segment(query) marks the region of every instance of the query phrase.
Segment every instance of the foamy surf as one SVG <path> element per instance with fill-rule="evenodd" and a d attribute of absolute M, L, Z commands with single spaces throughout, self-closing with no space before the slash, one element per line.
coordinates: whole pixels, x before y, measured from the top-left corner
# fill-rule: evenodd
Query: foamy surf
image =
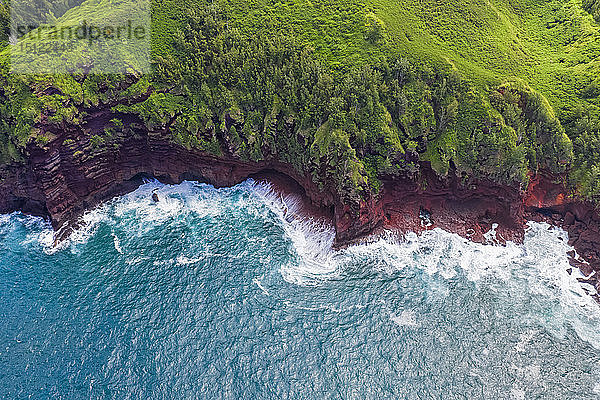
<path fill-rule="evenodd" d="M 410 233 L 401 238 L 390 232 L 374 242 L 356 245 L 342 250 L 332 249 L 335 234 L 334 227 L 304 217 L 298 213 L 300 199 L 294 196 L 283 196 L 272 191 L 269 185 L 255 185 L 255 190 L 278 216 L 293 244 L 299 260 L 281 267 L 282 276 L 287 282 L 300 285 L 318 285 L 341 277 L 349 264 L 360 260 L 379 259 L 372 267 L 384 272 L 393 273 L 413 266 L 425 270 L 428 275 L 450 280 L 461 274 L 471 281 L 479 284 L 500 279 L 516 294 L 524 290 L 540 300 L 539 309 L 532 311 L 529 317 L 537 319 L 559 337 L 566 337 L 570 327 L 581 337 L 600 350 L 600 308 L 590 295 L 595 293 L 593 287 L 581 283 L 576 279 L 583 276 L 578 270 L 568 273 L 570 269 L 568 253 L 574 249 L 568 245 L 568 235 L 564 230 L 541 223 L 530 222 L 522 246 L 511 242 L 499 246 L 496 229 L 497 225 L 484 235 L 488 244 L 474 243 L 457 235 L 436 229 L 418 234 Z M 392 320 L 397 324 L 412 325 L 410 315 L 403 313 L 399 315 L 392 314 Z M 552 312 L 552 318 L 546 317 L 548 312 Z"/>
<path fill-rule="evenodd" d="M 283 194 L 275 192 L 269 184 L 250 181 L 253 192 L 258 195 L 277 217 L 284 230 L 286 235 L 291 241 L 297 257 L 294 261 L 281 266 L 281 274 L 287 282 L 300 285 L 316 285 L 339 276 L 338 264 L 333 259 L 335 252 L 333 248 L 335 237 L 335 230 L 331 223 L 323 219 L 319 220 L 302 214 L 302 199 L 296 194 Z"/>
<path fill-rule="evenodd" d="M 358 397 L 379 397 L 370 388 L 387 388 L 392 399 L 419 392 L 434 398 L 454 393 L 465 398 L 542 398 L 550 392 L 557 398 L 595 398 L 598 380 L 599 308 L 577 280 L 578 270 L 569 275 L 567 233 L 544 224 L 531 223 L 524 244 L 480 245 L 439 229 L 401 236 L 389 231 L 369 242 L 333 251 L 334 229 L 324 221 L 305 217 L 299 197 L 276 194 L 270 186 L 249 181 L 232 188 L 221 189 L 189 182 L 174 187 L 150 181 L 133 193 L 113 200 L 85 214 L 80 226 L 68 240 L 55 247 L 49 223 L 19 214 L 0 217 L 0 269 L 3 300 L 0 310 L 17 329 L 0 338 L 0 346 L 13 368 L 44 377 L 48 370 L 73 372 L 60 382 L 79 382 L 84 375 L 99 381 L 109 376 L 121 387 L 135 388 L 150 398 L 146 370 L 156 368 L 166 373 L 157 375 L 161 385 L 180 382 L 169 377 L 191 378 L 178 390 L 199 398 L 209 398 L 213 387 L 235 379 L 254 388 L 273 388 L 285 395 L 290 383 L 273 372 L 286 371 L 302 382 L 321 382 L 308 398 L 354 386 Z M 41 359 L 35 353 L 21 350 L 26 345 L 44 354 Z M 223 374 L 198 373 L 218 367 Z M 488 236 L 490 244 L 496 239 L 491 231 Z M 71 358 L 79 360 L 74 369 Z M 153 351 L 148 364 L 148 349 Z"/>
<path fill-rule="evenodd" d="M 330 258 L 339 264 L 335 269 L 344 270 L 343 265 L 377 259 L 373 267 L 383 273 L 392 275 L 397 272 L 417 268 L 424 270 L 432 279 L 432 290 L 439 294 L 437 279 L 452 281 L 460 274 L 477 285 L 500 286 L 496 283 L 500 281 L 508 296 L 527 297 L 533 299 L 527 318 L 535 319 L 559 337 L 566 338 L 571 328 L 582 338 L 600 350 L 600 308 L 590 294 L 594 290 L 591 286 L 580 283 L 576 278 L 584 276 L 578 271 L 567 272 L 570 268 L 568 254 L 573 249 L 568 244 L 566 232 L 543 223 L 530 222 L 523 246 L 510 242 L 504 246 L 473 243 L 457 235 L 436 229 L 418 235 L 411 233 L 401 240 L 382 239 L 374 243 L 355 246 L 338 252 Z M 394 322 L 399 321 L 396 315 Z"/>
<path fill-rule="evenodd" d="M 156 181 L 148 182 L 132 193 L 113 200 L 84 214 L 81 223 L 65 241 L 55 247 L 51 228 L 47 225 L 36 238 L 48 254 L 67 249 L 74 253 L 94 235 L 100 223 L 114 228 L 124 219 L 141 222 L 126 234 L 141 237 L 155 226 L 175 220 L 218 218 L 222 215 L 242 210 L 268 223 L 273 217 L 289 242 L 293 257 L 278 267 L 282 277 L 287 283 L 303 286 L 325 285 L 332 280 L 341 279 L 352 273 L 352 265 L 360 263 L 370 266 L 374 272 L 391 275 L 413 268 L 423 270 L 431 279 L 431 291 L 442 297 L 448 294 L 447 284 L 442 283 L 462 276 L 478 285 L 501 281 L 507 292 L 519 297 L 526 293 L 533 301 L 528 317 L 537 320 L 559 337 L 565 337 L 572 328 L 579 336 L 600 349 L 600 308 L 590 295 L 594 291 L 591 286 L 582 284 L 576 279 L 582 275 L 576 270 L 569 274 L 568 252 L 572 250 L 566 232 L 542 223 L 530 223 L 522 246 L 509 242 L 505 245 L 497 245 L 495 228 L 485 235 L 488 244 L 479 244 L 439 229 L 424 232 L 419 235 L 412 233 L 399 237 L 391 231 L 370 242 L 356 245 L 340 250 L 333 250 L 335 229 L 328 221 L 315 219 L 302 214 L 302 198 L 293 194 L 283 195 L 273 190 L 270 185 L 249 180 L 233 189 L 216 189 L 208 185 L 186 182 L 179 185 L 164 185 Z M 183 265 L 200 262 L 214 254 L 208 251 L 192 257 L 181 254 L 175 256 L 177 263 Z M 113 229 L 111 233 L 116 251 L 121 254 L 126 253 L 126 244 Z M 259 281 L 255 281 L 265 294 L 270 290 Z M 159 203 L 152 200 L 152 193 L 158 193 Z M 403 318 L 395 313 L 392 319 L 396 322 Z M 234 190 L 243 194 L 228 198 Z"/>

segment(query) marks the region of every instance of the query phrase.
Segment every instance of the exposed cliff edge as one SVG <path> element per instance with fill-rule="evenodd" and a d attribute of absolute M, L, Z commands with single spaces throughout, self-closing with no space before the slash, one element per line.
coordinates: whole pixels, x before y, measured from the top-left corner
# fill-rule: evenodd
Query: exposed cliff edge
<path fill-rule="evenodd" d="M 147 132 L 132 119 L 128 124 L 140 127 L 135 134 L 125 138 L 116 146 L 107 145 L 90 152 L 90 136 L 110 115 L 99 112 L 82 128 L 62 127 L 62 131 L 56 130 L 51 141 L 42 146 L 31 142 L 27 150 L 29 155 L 26 162 L 7 166 L 0 170 L 0 212 L 22 211 L 27 213 L 49 217 L 54 227 L 64 235 L 68 234 L 69 228 L 85 210 L 113 197 L 133 190 L 141 184 L 144 177 L 152 176 L 166 183 L 178 183 L 184 180 L 194 180 L 209 183 L 218 187 L 235 185 L 252 176 L 261 176 L 264 180 L 277 174 L 285 178 L 278 182 L 302 193 L 314 208 L 332 218 L 336 228 L 338 245 L 348 244 L 382 228 L 418 232 L 439 227 L 479 242 L 485 242 L 484 234 L 497 224 L 496 237 L 499 242 L 510 240 L 518 242 L 523 239 L 525 224 L 528 219 L 547 221 L 568 230 L 571 243 L 584 260 L 571 260 L 599 290 L 596 274 L 600 269 L 600 216 L 592 204 L 574 200 L 558 177 L 535 176 L 526 193 L 515 188 L 484 181 L 464 182 L 457 178 L 441 178 L 424 163 L 419 180 L 394 178 L 384 180 L 382 189 L 377 197 L 360 200 L 353 204 L 344 204 L 334 187 L 319 188 L 310 177 L 302 175 L 289 165 L 275 161 L 249 162 L 230 156 L 217 157 L 175 144 L 164 134 Z"/>
<path fill-rule="evenodd" d="M 235 185 L 254 175 L 266 177 L 274 173 L 289 177 L 312 204 L 332 217 L 337 233 L 337 244 L 342 245 L 354 241 L 383 227 L 403 230 L 420 231 L 437 226 L 483 242 L 483 234 L 495 223 L 499 224 L 498 232 L 501 239 L 520 241 L 523 235 L 523 209 L 520 190 L 488 182 L 461 183 L 458 178 L 441 179 L 426 163 L 421 165 L 420 179 L 391 177 L 384 182 L 379 195 L 361 199 L 344 200 L 335 183 L 319 187 L 309 175 L 303 175 L 290 165 L 276 160 L 255 162 L 242 160 L 232 155 L 214 156 L 193 148 L 189 149 L 174 143 L 168 131 L 150 132 L 136 117 L 120 115 L 127 123 L 129 134 L 112 143 L 97 147 L 91 146 L 91 139 L 113 116 L 107 106 L 104 111 L 96 111 L 80 126 L 63 125 L 59 127 L 50 124 L 39 127 L 52 133 L 52 139 L 43 145 L 32 141 L 27 147 L 27 162 L 5 166 L 0 172 L 0 212 L 19 210 L 36 215 L 48 216 L 56 230 L 61 229 L 77 219 L 85 210 L 113 197 L 133 190 L 141 184 L 144 177 L 154 177 L 165 183 L 178 183 L 186 179 L 209 183 L 217 187 Z"/>

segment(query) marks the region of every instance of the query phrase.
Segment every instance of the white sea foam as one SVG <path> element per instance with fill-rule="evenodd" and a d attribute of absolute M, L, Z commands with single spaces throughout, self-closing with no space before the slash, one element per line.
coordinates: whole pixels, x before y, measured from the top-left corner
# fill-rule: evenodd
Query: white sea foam
<path fill-rule="evenodd" d="M 0 233 L 4 233 L 5 231 L 9 230 L 12 225 L 13 214 L 0 214 Z"/>
<path fill-rule="evenodd" d="M 521 353 L 525 352 L 526 348 L 537 333 L 535 330 L 530 330 L 520 334 L 519 338 L 519 342 L 515 345 L 515 351 Z"/>
<path fill-rule="evenodd" d="M 291 262 L 281 267 L 282 276 L 288 282 L 300 285 L 314 285 L 335 277 L 339 275 L 338 265 L 332 258 L 335 253 L 332 249 L 335 237 L 335 229 L 328 221 L 320 220 L 302 215 L 301 211 L 302 205 L 302 200 L 298 195 L 292 194 L 283 195 L 274 191 L 269 184 L 252 182 L 254 193 L 260 196 L 278 218 L 284 229 L 286 235 L 292 242 L 298 258 L 295 262 Z"/>
<path fill-rule="evenodd" d="M 77 227 L 73 229 L 70 223 L 66 223 L 58 232 L 54 232 L 52 228 L 48 226 L 36 236 L 45 253 L 52 254 L 62 250 L 69 249 L 75 254 L 78 250 L 77 245 L 86 243 L 90 237 L 94 235 L 100 223 L 109 221 L 110 219 L 106 210 L 106 204 L 84 214 L 77 223 Z M 65 231 L 69 232 L 68 236 L 62 240 L 57 240 Z"/>
<path fill-rule="evenodd" d="M 270 294 L 267 289 L 263 286 L 261 280 L 262 280 L 262 276 L 259 280 L 259 278 L 255 278 L 253 279 L 253 283 L 257 285 L 265 295 L 270 296 Z"/>
<path fill-rule="evenodd" d="M 499 225 L 497 223 L 493 223 L 491 229 L 483 235 L 486 240 L 487 244 L 498 244 L 499 242 L 497 237 L 498 233 L 497 234 L 497 229 Z"/>
<path fill-rule="evenodd" d="M 117 235 L 113 233 L 112 232 L 113 241 L 115 249 L 116 250 L 121 254 L 124 254 L 122 249 L 120 245 L 120 241 Z"/>
<path fill-rule="evenodd" d="M 417 321 L 415 312 L 411 310 L 402 310 L 402 312 L 398 315 L 391 313 L 390 317 L 393 322 L 399 326 L 404 327 L 418 327 L 419 325 Z"/>
<path fill-rule="evenodd" d="M 185 256 L 181 255 L 178 255 L 176 259 L 177 264 L 182 265 L 188 265 L 196 263 L 202 261 L 202 258 L 189 258 Z"/>
<path fill-rule="evenodd" d="M 526 394 L 524 390 L 517 387 L 516 387 L 511 390 L 511 400 L 525 400 L 526 398 Z"/>
<path fill-rule="evenodd" d="M 536 319 L 555 335 L 566 338 L 569 326 L 583 339 L 600 349 L 600 309 L 589 293 L 595 293 L 589 285 L 582 284 L 576 279 L 582 275 L 576 270 L 571 275 L 567 271 L 570 267 L 567 253 L 573 249 L 568 243 L 567 232 L 544 223 L 529 223 L 524 244 L 520 245 L 510 242 L 505 245 L 499 245 L 495 226 L 485 236 L 489 244 L 478 244 L 439 229 L 427 231 L 419 235 L 409 233 L 399 241 L 392 233 L 373 242 L 354 246 L 338 251 L 331 249 L 335 234 L 332 227 L 320 225 L 309 219 L 289 218 L 289 213 L 294 214 L 296 199 L 282 199 L 263 186 L 261 194 L 272 206 L 274 211 L 280 218 L 300 258 L 298 262 L 282 266 L 281 273 L 286 281 L 300 285 L 318 285 L 341 276 L 348 265 L 357 260 L 378 260 L 372 265 L 375 269 L 391 274 L 413 267 L 421 269 L 431 276 L 438 276 L 446 280 L 455 278 L 459 272 L 469 280 L 479 285 L 499 280 L 508 286 L 508 290 L 516 295 L 525 291 L 540 301 L 526 318 Z M 391 315 L 392 322 L 411 327 L 411 314 Z M 431 289 L 443 295 L 448 293 L 448 289 L 434 280 Z M 519 349 L 526 345 L 525 341 L 517 345 Z"/>
<path fill-rule="evenodd" d="M 565 337 L 570 326 L 582 338 L 600 349 L 600 308 L 589 294 L 593 289 L 577 281 L 578 271 L 568 274 L 569 265 L 567 253 L 570 249 L 566 232 L 541 223 L 530 223 L 523 246 L 509 242 L 505 246 L 476 244 L 457 235 L 436 229 L 417 235 L 412 233 L 400 238 L 391 233 L 376 240 L 337 251 L 332 249 L 336 231 L 330 223 L 301 215 L 301 200 L 298 196 L 277 194 L 269 185 L 248 181 L 237 188 L 252 195 L 238 197 L 236 206 L 270 219 L 274 214 L 296 253 L 295 259 L 279 267 L 282 277 L 289 283 L 306 286 L 326 284 L 333 279 L 339 279 L 348 273 L 348 266 L 359 262 L 376 272 L 386 274 L 396 274 L 400 271 L 417 268 L 432 278 L 428 289 L 440 296 L 447 296 L 450 289 L 444 282 L 462 276 L 478 285 L 499 281 L 504 283 L 506 292 L 519 296 L 527 294 L 533 298 L 531 314 L 524 317 L 540 322 L 556 335 Z M 222 201 L 223 193 L 214 188 L 189 182 L 175 186 L 163 185 L 157 182 L 149 182 L 130 194 L 109 202 L 85 214 L 80 225 L 66 241 L 55 247 L 54 238 L 48 225 L 36 237 L 47 253 L 67 248 L 74 252 L 94 234 L 100 223 L 115 225 L 122 216 L 132 216 L 148 223 L 135 225 L 140 232 L 131 231 L 127 234 L 143 234 L 145 230 L 170 219 L 191 213 L 196 217 L 217 217 L 226 211 Z M 392 315 L 392 321 L 410 325 L 410 314 Z M 176 261 L 181 264 L 194 262 L 195 258 L 182 255 Z M 494 228 L 485 236 L 491 244 L 496 242 L 496 232 Z M 158 193 L 160 200 L 157 204 L 152 199 L 152 192 Z M 115 234 L 114 243 L 117 250 L 123 251 Z M 0 219 L 0 225 L 10 223 Z M 525 340 L 518 349 L 528 344 Z"/>

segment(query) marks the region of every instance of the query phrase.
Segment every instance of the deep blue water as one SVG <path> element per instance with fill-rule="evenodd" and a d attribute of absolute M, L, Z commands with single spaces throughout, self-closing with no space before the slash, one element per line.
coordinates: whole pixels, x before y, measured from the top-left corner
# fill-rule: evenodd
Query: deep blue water
<path fill-rule="evenodd" d="M 532 224 L 524 245 L 487 246 L 470 243 L 454 235 L 438 230 L 400 240 L 389 237 L 341 251 L 331 251 L 332 229 L 322 224 L 293 218 L 294 198 L 282 199 L 263 186 L 247 182 L 234 188 L 217 190 L 209 186 L 187 183 L 173 187 L 150 183 L 85 215 L 86 224 L 58 248 L 52 247 L 52 231 L 43 220 L 18 214 L 0 216 L 0 399 L 164 399 L 587 399 L 600 398 L 600 309 L 568 270 L 566 233 L 541 224 Z M 151 201 L 152 189 L 157 189 L 162 201 Z"/>

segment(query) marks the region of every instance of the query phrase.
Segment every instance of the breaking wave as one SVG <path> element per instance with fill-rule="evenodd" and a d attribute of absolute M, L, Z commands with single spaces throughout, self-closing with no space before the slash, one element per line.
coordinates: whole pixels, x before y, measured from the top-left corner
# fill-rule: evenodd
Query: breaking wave
<path fill-rule="evenodd" d="M 592 299 L 593 288 L 576 280 L 582 275 L 569 267 L 567 233 L 545 224 L 530 223 L 523 245 L 479 245 L 439 229 L 400 237 L 388 232 L 366 243 L 339 250 L 332 249 L 336 232 L 328 221 L 304 216 L 301 197 L 277 193 L 267 184 L 250 181 L 226 190 L 190 182 L 172 186 L 149 181 L 134 192 L 115 199 L 85 214 L 80 225 L 67 240 L 55 245 L 51 227 L 41 219 L 16 214 L 0 216 L 0 250 L 7 255 L 0 263 L 2 287 L 6 297 L 1 347 L 11 370 L 28 367 L 34 379 L 27 380 L 0 373 L 0 393 L 12 398 L 16 394 L 104 397 L 117 387 L 124 397 L 157 398 L 172 392 L 184 397 L 233 398 L 251 394 L 269 398 L 373 397 L 520 398 L 588 398 L 599 395 L 600 306 Z M 18 346 L 24 343 L 34 351 L 22 353 Z M 65 389 L 49 383 L 52 379 L 65 384 Z M 486 236 L 493 243 L 493 231 Z"/>

